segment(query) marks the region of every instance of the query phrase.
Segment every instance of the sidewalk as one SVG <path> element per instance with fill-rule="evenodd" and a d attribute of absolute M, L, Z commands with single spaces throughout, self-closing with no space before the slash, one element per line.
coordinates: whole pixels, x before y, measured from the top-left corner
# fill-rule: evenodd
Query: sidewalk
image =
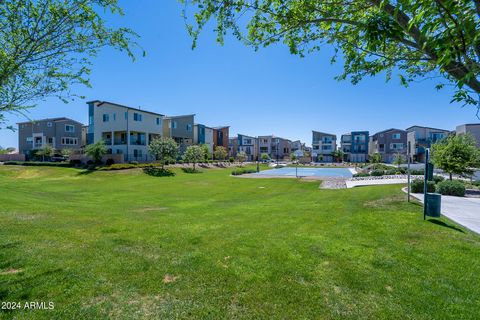
<path fill-rule="evenodd" d="M 441 206 L 441 213 L 445 216 L 459 224 L 475 232 L 480 234 L 480 198 L 469 198 L 449 196 L 443 196 L 442 194 L 441 199 L 442 199 Z M 423 194 L 412 193 L 411 196 L 417 199 L 423 203 Z"/>

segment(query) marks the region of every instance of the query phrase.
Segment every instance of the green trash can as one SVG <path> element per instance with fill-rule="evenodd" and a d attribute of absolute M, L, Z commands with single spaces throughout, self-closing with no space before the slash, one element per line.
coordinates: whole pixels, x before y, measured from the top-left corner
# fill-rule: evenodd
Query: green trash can
<path fill-rule="evenodd" d="M 426 202 L 427 200 L 426 207 L 426 215 L 432 217 L 436 217 L 436 218 L 440 217 L 441 213 L 441 195 L 437 193 L 427 193 Z"/>

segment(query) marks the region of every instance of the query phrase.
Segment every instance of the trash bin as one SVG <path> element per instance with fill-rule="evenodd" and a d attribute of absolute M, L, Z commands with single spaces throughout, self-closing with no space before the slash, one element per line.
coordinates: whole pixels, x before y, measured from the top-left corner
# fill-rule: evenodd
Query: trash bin
<path fill-rule="evenodd" d="M 426 202 L 427 200 L 426 207 L 426 215 L 432 217 L 440 217 L 441 213 L 441 195 L 437 193 L 427 193 Z"/>

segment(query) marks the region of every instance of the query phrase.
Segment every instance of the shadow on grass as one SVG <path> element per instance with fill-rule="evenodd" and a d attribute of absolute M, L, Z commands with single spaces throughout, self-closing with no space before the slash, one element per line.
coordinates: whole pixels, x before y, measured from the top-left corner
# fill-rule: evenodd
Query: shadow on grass
<path fill-rule="evenodd" d="M 143 169 L 143 172 L 147 174 L 148 175 L 158 177 L 164 177 L 175 176 L 175 174 L 174 172 L 167 169 L 164 169 L 156 167 L 147 167 Z"/>
<path fill-rule="evenodd" d="M 77 175 L 87 175 L 95 172 L 98 170 L 94 167 L 91 167 L 87 168 L 77 173 Z"/>
<path fill-rule="evenodd" d="M 465 233 L 465 231 L 453 225 L 448 224 L 440 220 L 434 219 L 428 219 L 427 221 L 437 225 L 451 229 L 462 233 Z"/>

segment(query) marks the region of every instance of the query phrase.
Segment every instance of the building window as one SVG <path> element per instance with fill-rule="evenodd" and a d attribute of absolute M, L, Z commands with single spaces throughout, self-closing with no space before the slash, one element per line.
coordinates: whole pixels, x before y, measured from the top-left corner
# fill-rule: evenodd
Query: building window
<path fill-rule="evenodd" d="M 33 137 L 27 137 L 26 140 L 27 143 L 32 143 L 33 141 Z"/>
<path fill-rule="evenodd" d="M 125 120 L 128 120 L 128 112 L 125 112 L 124 114 Z"/>
<path fill-rule="evenodd" d="M 177 128 L 177 122 L 176 121 L 172 121 L 172 128 L 175 129 Z"/>
<path fill-rule="evenodd" d="M 116 121 L 116 113 L 113 113 L 113 120 Z"/>
<path fill-rule="evenodd" d="M 142 156 L 142 150 L 140 149 L 134 149 L 134 157 L 137 158 L 141 158 Z"/>
<path fill-rule="evenodd" d="M 142 115 L 138 113 L 134 113 L 134 118 L 133 116 L 134 121 L 136 121 L 141 122 L 142 120 Z"/>
<path fill-rule="evenodd" d="M 109 120 L 109 115 L 107 114 L 103 114 L 103 122 L 108 122 Z"/>
<path fill-rule="evenodd" d="M 402 143 L 391 143 L 390 145 L 390 149 L 395 150 L 403 150 L 404 146 L 404 144 Z"/>
<path fill-rule="evenodd" d="M 54 138 L 50 137 L 48 139 L 48 144 L 53 144 L 53 139 Z"/>
<path fill-rule="evenodd" d="M 401 138 L 401 137 L 400 133 L 394 133 L 396 134 L 392 134 L 392 139 L 397 139 L 397 140 Z"/>
<path fill-rule="evenodd" d="M 160 125 L 160 119 L 158 116 L 156 119 L 156 124 L 159 125 Z"/>
<path fill-rule="evenodd" d="M 192 129 L 192 125 L 191 124 L 187 124 L 186 127 L 186 131 L 190 132 Z"/>
<path fill-rule="evenodd" d="M 71 133 L 75 132 L 75 127 L 72 125 L 67 125 L 69 124 L 65 125 L 65 132 L 69 132 Z"/>
<path fill-rule="evenodd" d="M 78 145 L 78 140 L 77 138 L 63 137 L 62 136 L 61 141 L 62 145 Z"/>
<path fill-rule="evenodd" d="M 52 127 L 53 123 L 52 125 L 52 122 L 47 122 L 47 127 Z"/>

